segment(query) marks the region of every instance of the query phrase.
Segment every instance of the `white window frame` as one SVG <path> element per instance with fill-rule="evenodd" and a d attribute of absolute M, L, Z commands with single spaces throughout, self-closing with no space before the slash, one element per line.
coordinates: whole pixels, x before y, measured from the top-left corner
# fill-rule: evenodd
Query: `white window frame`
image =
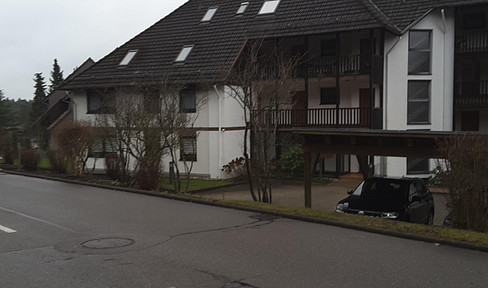
<path fill-rule="evenodd" d="M 258 11 L 258 15 L 273 14 L 275 13 L 281 1 L 282 0 L 266 0 L 263 4 L 259 12 Z"/>
<path fill-rule="evenodd" d="M 138 50 L 134 49 L 130 50 L 129 50 L 125 56 L 119 64 L 119 66 L 126 66 L 131 62 L 138 52 Z"/>
<path fill-rule="evenodd" d="M 187 45 L 182 48 L 182 49 L 175 60 L 175 62 L 179 62 L 180 63 L 186 61 L 188 57 L 192 51 L 194 47 L 194 45 Z"/>
<path fill-rule="evenodd" d="M 213 6 L 208 9 L 206 13 L 201 20 L 201 22 L 210 22 L 212 20 L 216 13 L 219 7 L 217 6 Z"/>

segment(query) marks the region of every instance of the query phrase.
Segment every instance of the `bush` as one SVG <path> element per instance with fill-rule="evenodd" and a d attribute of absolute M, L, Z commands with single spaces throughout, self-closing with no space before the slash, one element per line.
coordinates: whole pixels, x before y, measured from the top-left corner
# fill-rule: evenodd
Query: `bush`
<path fill-rule="evenodd" d="M 304 165 L 303 150 L 301 144 L 295 144 L 290 146 L 288 151 L 281 156 L 280 160 L 281 166 L 284 171 L 289 172 L 291 177 L 294 177 L 300 173 L 303 173 Z"/>
<path fill-rule="evenodd" d="M 119 180 L 120 170 L 119 166 L 119 162 L 117 160 L 117 155 L 115 154 L 106 154 L 105 157 L 105 163 L 106 173 L 109 178 L 113 180 Z"/>
<path fill-rule="evenodd" d="M 439 145 L 443 158 L 447 160 L 445 164 L 447 177 L 442 177 L 450 192 L 451 218 L 455 227 L 465 229 L 481 232 L 488 232 L 488 137 L 484 135 L 465 135 L 461 136 L 455 136 L 447 140 Z"/>
<path fill-rule="evenodd" d="M 56 150 L 50 150 L 48 153 L 48 158 L 50 162 L 51 166 L 51 169 L 60 173 L 66 173 L 68 164 L 67 166 L 66 160 L 61 152 Z"/>
<path fill-rule="evenodd" d="M 136 172 L 134 177 L 135 187 L 140 189 L 147 190 L 157 190 L 159 187 L 161 171 L 160 160 L 158 159 L 152 159 L 144 157 L 140 159 L 139 164 L 138 170 Z"/>
<path fill-rule="evenodd" d="M 220 170 L 233 177 L 239 178 L 244 176 L 246 171 L 245 170 L 245 159 L 244 157 L 240 157 L 231 161 L 227 164 L 223 166 L 224 167 Z"/>
<path fill-rule="evenodd" d="M 21 153 L 21 163 L 26 171 L 36 171 L 38 167 L 38 162 L 40 161 L 40 157 L 37 151 L 33 149 L 23 149 Z"/>

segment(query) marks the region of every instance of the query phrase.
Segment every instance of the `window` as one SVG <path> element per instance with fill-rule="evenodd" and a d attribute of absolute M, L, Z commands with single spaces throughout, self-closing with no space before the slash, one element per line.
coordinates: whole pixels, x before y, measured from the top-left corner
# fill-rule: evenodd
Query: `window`
<path fill-rule="evenodd" d="M 407 158 L 407 173 L 408 175 L 429 174 L 430 168 L 430 163 L 429 159 L 423 158 Z"/>
<path fill-rule="evenodd" d="M 119 66 L 127 66 L 132 60 L 138 52 L 138 50 L 129 50 L 126 55 L 123 59 L 119 64 Z"/>
<path fill-rule="evenodd" d="M 108 93 L 103 95 L 98 92 L 99 91 L 93 90 L 87 90 L 87 113 L 90 114 L 115 113 L 115 106 L 114 95 Z"/>
<path fill-rule="evenodd" d="M 157 113 L 161 112 L 161 104 L 160 95 L 158 91 L 153 90 L 149 90 L 145 92 L 143 100 L 143 107 L 145 112 L 152 113 Z"/>
<path fill-rule="evenodd" d="M 194 136 L 183 136 L 181 137 L 180 156 L 180 161 L 196 161 L 197 159 L 197 140 L 196 135 L 192 135 Z"/>
<path fill-rule="evenodd" d="M 463 20 L 463 29 L 466 30 L 482 29 L 485 28 L 486 24 L 486 17 L 485 13 L 471 13 L 473 14 L 468 14 L 464 15 Z"/>
<path fill-rule="evenodd" d="M 244 13 L 247 9 L 249 5 L 249 2 L 245 2 L 241 3 L 241 4 L 236 13 L 238 15 L 244 14 Z"/>
<path fill-rule="evenodd" d="M 327 105 L 336 104 L 337 102 L 337 88 L 335 87 L 331 87 L 333 88 L 321 88 L 320 95 L 320 105 Z"/>
<path fill-rule="evenodd" d="M 408 70 L 409 74 L 431 74 L 431 31 L 410 31 L 409 36 L 409 47 Z"/>
<path fill-rule="evenodd" d="M 337 43 L 336 39 L 325 39 L 321 41 L 321 56 L 324 57 L 336 56 L 337 44 Z"/>
<path fill-rule="evenodd" d="M 113 154 L 117 152 L 118 146 L 116 141 L 114 137 L 104 137 L 102 138 L 98 138 L 94 139 L 93 143 L 90 148 L 88 152 L 88 156 L 91 157 L 102 158 L 109 154 Z"/>
<path fill-rule="evenodd" d="M 264 2 L 258 14 L 260 15 L 265 14 L 270 14 L 275 13 L 276 10 L 280 2 L 280 0 L 268 0 Z"/>
<path fill-rule="evenodd" d="M 211 21 L 218 9 L 218 7 L 212 7 L 210 8 L 209 8 L 204 16 L 201 20 L 201 22 L 207 22 Z"/>
<path fill-rule="evenodd" d="M 189 46 L 184 46 L 175 61 L 176 62 L 182 62 L 186 61 L 186 60 L 191 52 L 193 48 L 193 45 Z"/>
<path fill-rule="evenodd" d="M 408 109 L 407 118 L 408 124 L 430 124 L 430 93 L 431 88 L 430 81 L 408 81 Z"/>
<path fill-rule="evenodd" d="M 196 111 L 196 91 L 195 87 L 190 87 L 192 88 L 187 88 L 180 91 L 180 112 L 187 113 L 195 113 Z"/>

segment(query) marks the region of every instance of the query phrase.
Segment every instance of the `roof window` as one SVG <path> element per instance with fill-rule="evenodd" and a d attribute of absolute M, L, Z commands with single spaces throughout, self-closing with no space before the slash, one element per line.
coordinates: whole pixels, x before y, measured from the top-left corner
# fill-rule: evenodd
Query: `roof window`
<path fill-rule="evenodd" d="M 241 3 L 241 4 L 236 13 L 238 15 L 243 14 L 245 12 L 249 5 L 249 2 L 245 2 Z"/>
<path fill-rule="evenodd" d="M 276 10 L 280 2 L 280 0 L 266 0 L 260 10 L 258 14 L 259 15 L 266 14 L 270 14 L 275 13 Z"/>
<path fill-rule="evenodd" d="M 211 21 L 218 9 L 218 7 L 210 7 L 207 11 L 203 18 L 202 17 L 201 22 L 207 22 Z"/>
<path fill-rule="evenodd" d="M 188 46 L 184 46 L 175 61 L 176 62 L 182 62 L 186 61 L 186 60 L 191 52 L 194 46 L 192 45 L 186 45 Z"/>
<path fill-rule="evenodd" d="M 138 52 L 138 50 L 129 50 L 126 55 L 119 64 L 119 66 L 127 66 L 132 60 Z"/>

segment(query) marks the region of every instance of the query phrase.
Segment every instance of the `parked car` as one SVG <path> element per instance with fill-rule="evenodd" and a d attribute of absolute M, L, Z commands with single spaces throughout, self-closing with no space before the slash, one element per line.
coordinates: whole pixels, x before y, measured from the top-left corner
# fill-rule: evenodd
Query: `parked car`
<path fill-rule="evenodd" d="M 374 177 L 365 180 L 355 189 L 347 192 L 350 196 L 338 202 L 336 207 L 336 211 L 342 213 L 355 214 L 403 221 L 417 223 L 432 224 L 434 216 L 434 201 L 432 195 L 420 178 L 392 178 Z"/>

